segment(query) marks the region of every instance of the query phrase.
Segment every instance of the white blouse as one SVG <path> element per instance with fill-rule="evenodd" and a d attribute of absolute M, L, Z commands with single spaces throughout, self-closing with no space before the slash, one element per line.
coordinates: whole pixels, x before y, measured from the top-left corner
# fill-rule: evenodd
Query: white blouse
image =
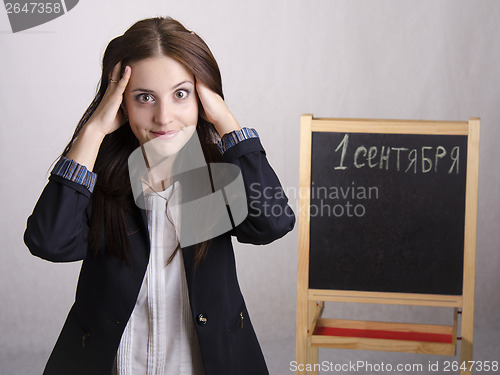
<path fill-rule="evenodd" d="M 167 265 L 168 260 L 179 244 L 175 223 L 179 220 L 175 204 L 169 204 L 167 209 L 167 198 L 174 202 L 171 186 L 166 191 L 146 194 L 148 225 L 151 243 L 150 259 L 135 306 L 125 329 L 118 349 L 115 370 L 118 375 L 204 375 L 200 350 L 197 335 L 192 317 L 182 254 L 180 248 L 171 262 Z"/>

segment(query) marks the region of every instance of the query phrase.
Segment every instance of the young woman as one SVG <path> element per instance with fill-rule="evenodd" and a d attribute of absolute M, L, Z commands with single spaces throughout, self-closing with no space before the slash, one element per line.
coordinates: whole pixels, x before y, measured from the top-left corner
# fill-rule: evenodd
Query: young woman
<path fill-rule="evenodd" d="M 52 171 L 48 182 L 28 220 L 24 240 L 32 254 L 54 262 L 83 261 L 74 302 L 43 374 L 204 374 L 208 375 L 267 374 L 267 368 L 238 285 L 231 235 L 246 243 L 265 244 L 281 237 L 293 228 L 295 220 L 276 175 L 270 166 L 255 130 L 241 127 L 224 102 L 219 68 L 209 49 L 200 37 L 171 18 L 153 18 L 140 21 L 109 43 L 104 55 L 100 89 L 80 121 L 71 140 Z M 186 192 L 191 180 L 177 178 L 185 169 L 177 153 L 198 139 L 207 166 L 213 163 L 228 163 L 239 168 L 246 193 L 244 220 L 240 223 L 230 217 L 233 225 L 231 231 L 206 237 L 196 244 L 181 246 L 175 214 L 167 209 L 174 192 L 181 192 L 181 203 L 187 201 Z M 129 170 L 129 158 L 139 146 L 148 177 L 142 179 L 144 207 L 130 185 L 136 173 Z M 220 213 L 214 214 L 204 206 L 194 214 L 182 211 L 182 232 L 199 230 L 184 223 L 191 218 L 210 224 L 220 221 Z M 175 160 L 164 164 L 168 168 L 154 168 L 159 160 Z M 231 206 L 231 196 L 225 203 Z"/>

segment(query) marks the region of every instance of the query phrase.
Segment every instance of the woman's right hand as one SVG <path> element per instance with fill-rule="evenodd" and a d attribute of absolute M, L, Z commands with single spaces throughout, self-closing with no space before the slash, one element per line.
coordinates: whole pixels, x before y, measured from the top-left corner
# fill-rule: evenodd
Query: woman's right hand
<path fill-rule="evenodd" d="M 123 94 L 128 83 L 131 73 L 131 69 L 128 65 L 124 71 L 123 75 L 120 80 L 121 61 L 114 67 L 109 79 L 117 82 L 109 82 L 105 93 L 99 105 L 83 128 L 67 154 L 66 157 L 75 161 L 84 166 L 90 171 L 92 171 L 98 154 L 101 143 L 106 135 L 116 130 L 125 123 L 124 116 L 120 107 L 123 99 Z"/>
<path fill-rule="evenodd" d="M 120 79 L 121 61 L 114 67 L 109 79 L 108 87 L 100 103 L 88 121 L 86 125 L 100 131 L 104 136 L 116 130 L 126 122 L 121 107 L 123 99 L 123 94 L 130 78 L 131 72 L 130 66 L 126 66 L 122 77 Z"/>

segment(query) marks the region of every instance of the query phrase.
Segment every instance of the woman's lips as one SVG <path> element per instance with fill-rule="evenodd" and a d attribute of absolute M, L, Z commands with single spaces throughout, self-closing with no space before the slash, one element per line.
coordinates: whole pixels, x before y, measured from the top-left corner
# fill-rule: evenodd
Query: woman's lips
<path fill-rule="evenodd" d="M 175 137 L 180 131 L 181 130 L 172 130 L 170 131 L 152 131 L 152 134 L 156 137 L 162 139 L 170 139 Z"/>

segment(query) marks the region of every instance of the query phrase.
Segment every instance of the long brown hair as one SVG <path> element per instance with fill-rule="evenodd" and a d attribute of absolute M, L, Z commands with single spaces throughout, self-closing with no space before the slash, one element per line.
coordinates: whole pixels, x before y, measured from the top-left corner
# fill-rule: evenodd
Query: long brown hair
<path fill-rule="evenodd" d="M 171 18 L 156 17 L 139 21 L 132 26 L 122 35 L 112 40 L 108 45 L 103 56 L 102 73 L 98 92 L 78 123 L 72 138 L 61 155 L 66 155 L 83 127 L 99 105 L 109 84 L 109 78 L 113 68 L 118 62 L 122 61 L 122 71 L 130 63 L 154 56 L 164 55 L 175 59 L 192 72 L 196 79 L 202 81 L 212 90 L 223 97 L 220 71 L 216 61 L 206 43 L 196 34 L 187 29 L 179 22 Z M 98 176 L 92 199 L 92 213 L 88 239 L 90 248 L 96 253 L 104 243 L 110 255 L 123 259 L 128 265 L 130 248 L 125 220 L 125 212 L 134 212 L 130 197 L 132 193 L 128 171 L 128 157 L 140 144 L 130 129 L 130 125 L 126 123 L 113 133 L 107 135 L 102 142 L 93 170 Z M 213 143 L 218 139 L 218 134 L 214 126 L 202 118 L 203 110 L 199 103 L 199 114 L 197 132 L 207 163 L 221 161 L 222 159 Z M 208 243 L 204 242 L 196 246 L 195 261 L 197 265 L 204 257 Z"/>

